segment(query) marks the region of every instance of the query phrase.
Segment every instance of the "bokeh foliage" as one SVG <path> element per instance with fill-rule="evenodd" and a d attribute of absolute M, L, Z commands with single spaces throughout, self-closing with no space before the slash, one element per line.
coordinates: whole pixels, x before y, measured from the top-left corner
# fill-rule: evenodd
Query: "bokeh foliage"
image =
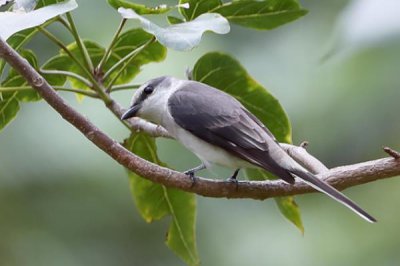
<path fill-rule="evenodd" d="M 102 86 L 110 88 L 113 86 L 131 83 L 140 72 L 143 65 L 164 60 L 167 50 L 164 46 L 154 41 L 153 36 L 138 28 L 128 30 L 119 35 L 115 35 L 115 40 L 110 47 L 104 48 L 95 41 L 82 39 L 75 31 L 71 15 L 67 14 L 68 22 L 59 18 L 52 19 L 46 22 L 45 26 L 57 20 L 62 22 L 72 34 L 76 41 L 69 44 L 63 44 L 58 54 L 47 60 L 43 65 L 39 66 L 34 52 L 22 48 L 27 41 L 42 29 L 34 28 L 18 32 L 9 39 L 8 43 L 17 50 L 39 71 L 43 69 L 44 77 L 54 86 L 68 86 L 72 89 L 94 91 L 98 89 L 92 82 L 100 82 Z M 289 121 L 279 102 L 263 87 L 252 78 L 236 59 L 228 55 L 217 53 L 209 53 L 200 58 L 193 68 L 193 78 L 228 92 L 235 97 L 269 127 L 280 142 L 291 142 L 291 131 Z M 195 229 L 196 203 L 194 195 L 152 183 L 133 173 L 129 173 L 133 197 L 137 207 L 143 218 L 148 222 L 168 216 L 172 217 L 166 240 L 168 246 L 189 265 L 199 265 L 199 260 L 196 245 Z M 178 7 L 182 17 L 166 17 L 167 20 L 174 23 L 191 21 L 202 14 L 216 12 L 232 22 L 251 29 L 269 30 L 290 22 L 306 14 L 305 10 L 294 0 L 275 1 L 251 1 L 247 0 L 227 2 L 211 0 L 205 1 L 180 1 L 179 5 L 189 3 L 189 8 Z M 20 102 L 41 100 L 39 95 L 31 89 L 18 73 L 11 69 L 1 82 L 0 115 L 0 130 L 10 123 L 18 112 Z M 141 133 L 135 133 L 125 141 L 125 146 L 142 157 L 157 164 L 164 165 L 158 158 L 154 139 Z M 303 229 L 298 208 L 292 197 L 287 197 L 276 200 L 283 215 L 291 221 L 301 230 Z M 154 8 L 125 1 L 109 0 L 109 4 L 115 8 L 121 6 L 135 10 L 139 14 L 162 14 L 174 8 L 171 7 Z M 60 1 L 39 1 L 37 9 Z M 249 175 L 252 179 L 256 177 L 269 178 L 266 174 L 253 172 Z M 101 69 L 90 69 L 88 62 L 95 66 L 101 66 Z M 124 58 L 132 51 L 138 51 L 128 59 Z M 0 75 L 4 69 L 4 60 L 0 64 Z M 52 70 L 53 74 L 45 73 L 45 70 Z"/>

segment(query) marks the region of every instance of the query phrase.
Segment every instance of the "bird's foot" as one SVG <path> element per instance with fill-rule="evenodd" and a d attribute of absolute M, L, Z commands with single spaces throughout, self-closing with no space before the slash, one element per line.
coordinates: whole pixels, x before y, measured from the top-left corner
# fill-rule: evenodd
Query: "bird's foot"
<path fill-rule="evenodd" d="M 226 179 L 228 180 L 225 181 L 232 183 L 234 183 L 236 186 L 236 190 L 238 190 L 239 183 L 237 179 L 236 180 L 236 176 L 232 176 Z"/>
<path fill-rule="evenodd" d="M 192 182 L 191 187 L 195 187 L 194 186 L 196 182 L 195 171 L 191 170 L 187 170 L 189 171 L 185 171 L 184 174 L 190 177 L 190 178 Z"/>
<path fill-rule="evenodd" d="M 236 191 L 238 188 L 238 183 L 237 176 L 240 170 L 240 168 L 238 168 L 238 170 L 237 168 L 231 177 L 227 179 L 228 182 L 235 183 L 236 185 Z"/>
<path fill-rule="evenodd" d="M 190 169 L 184 172 L 184 174 L 188 175 L 191 179 L 192 180 L 192 184 L 191 186 L 192 188 L 195 184 L 196 180 L 195 173 L 198 171 L 205 169 L 206 167 L 204 163 L 202 163 L 202 164 L 192 169 Z"/>

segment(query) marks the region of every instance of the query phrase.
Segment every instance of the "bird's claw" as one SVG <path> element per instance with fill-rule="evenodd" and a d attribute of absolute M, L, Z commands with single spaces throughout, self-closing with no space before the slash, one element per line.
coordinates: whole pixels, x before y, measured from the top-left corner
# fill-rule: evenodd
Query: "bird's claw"
<path fill-rule="evenodd" d="M 238 189 L 239 183 L 237 179 L 235 178 L 237 177 L 232 176 L 226 179 L 228 180 L 225 181 L 232 183 L 234 183 L 236 186 L 236 190 Z"/>
<path fill-rule="evenodd" d="M 186 171 L 185 170 L 184 174 L 190 177 L 190 178 L 192 182 L 191 187 L 195 187 L 194 186 L 196 182 L 196 179 L 194 171 L 190 170 Z"/>

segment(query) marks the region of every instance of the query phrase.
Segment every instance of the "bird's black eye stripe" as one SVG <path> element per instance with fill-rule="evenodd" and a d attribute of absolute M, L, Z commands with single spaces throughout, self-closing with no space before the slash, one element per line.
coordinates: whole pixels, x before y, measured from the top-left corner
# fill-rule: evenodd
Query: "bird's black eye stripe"
<path fill-rule="evenodd" d="M 143 91 L 145 94 L 149 95 L 150 94 L 154 91 L 154 87 L 150 85 L 149 85 L 145 87 Z"/>

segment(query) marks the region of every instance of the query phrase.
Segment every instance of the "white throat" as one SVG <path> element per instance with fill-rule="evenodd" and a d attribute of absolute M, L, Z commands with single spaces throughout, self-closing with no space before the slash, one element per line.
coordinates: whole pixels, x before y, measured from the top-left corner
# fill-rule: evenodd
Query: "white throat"
<path fill-rule="evenodd" d="M 142 105 L 139 112 L 139 116 L 149 121 L 159 125 L 165 126 L 164 121 L 165 117 L 168 113 L 168 101 L 170 96 L 177 90 L 181 88 L 185 81 L 174 78 L 171 77 L 171 81 L 169 87 L 160 87 L 162 86 L 157 87 L 157 91 L 154 96 L 152 96 L 145 100 Z"/>

